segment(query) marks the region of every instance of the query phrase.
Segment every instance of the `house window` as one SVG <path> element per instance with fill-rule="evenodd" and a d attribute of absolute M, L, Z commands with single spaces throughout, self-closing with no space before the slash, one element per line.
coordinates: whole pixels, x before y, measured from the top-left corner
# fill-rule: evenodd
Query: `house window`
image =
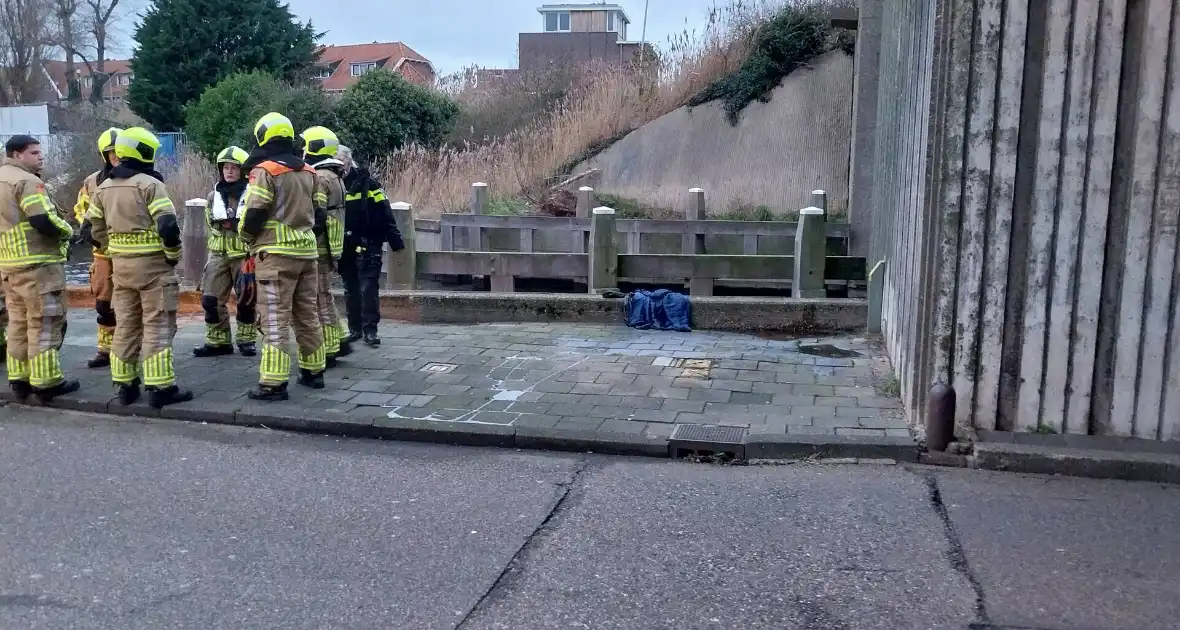
<path fill-rule="evenodd" d="M 358 77 L 372 70 L 376 69 L 378 63 L 374 62 L 365 62 L 361 63 L 352 63 L 350 66 L 350 74 L 354 77 Z"/>
<path fill-rule="evenodd" d="M 545 14 L 545 32 L 566 32 L 570 31 L 570 12 L 551 12 Z"/>
<path fill-rule="evenodd" d="M 612 11 L 607 13 L 607 25 L 606 30 L 612 32 L 617 31 L 617 13 Z"/>
<path fill-rule="evenodd" d="M 83 87 L 88 88 L 92 87 L 93 83 L 92 77 L 88 76 L 82 79 L 82 83 Z"/>
<path fill-rule="evenodd" d="M 325 66 L 321 66 L 316 68 L 316 72 L 314 76 L 316 79 L 325 80 L 331 77 L 332 71 L 330 67 Z M 354 74 L 355 77 L 355 71 Z"/>
<path fill-rule="evenodd" d="M 130 75 L 126 74 L 122 74 L 118 76 L 118 85 L 123 86 L 128 86 L 130 82 Z"/>

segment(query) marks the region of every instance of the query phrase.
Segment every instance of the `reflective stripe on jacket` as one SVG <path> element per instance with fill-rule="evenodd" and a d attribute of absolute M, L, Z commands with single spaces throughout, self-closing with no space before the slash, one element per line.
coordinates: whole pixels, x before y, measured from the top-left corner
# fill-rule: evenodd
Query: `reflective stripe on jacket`
<path fill-rule="evenodd" d="M 0 169 L 0 269 L 16 269 L 54 263 L 64 263 L 67 257 L 70 238 L 73 234 L 73 229 L 61 216 L 49 197 L 44 184 L 38 176 L 13 159 L 6 159 Z M 44 214 L 57 230 L 56 238 L 48 236 L 35 229 L 28 219 Z"/>
<path fill-rule="evenodd" d="M 111 178 L 104 181 L 92 198 L 87 217 L 91 222 L 93 239 L 104 246 L 111 257 L 124 257 L 148 255 L 162 252 L 168 260 L 179 261 L 181 254 L 181 247 L 166 247 L 158 229 L 160 215 L 177 215 L 164 183 L 149 175 L 138 173 L 126 179 Z"/>
<path fill-rule="evenodd" d="M 314 169 L 309 165 L 297 171 L 273 161 L 265 161 L 251 170 L 243 204 L 243 217 L 239 224 L 239 233 L 246 241 L 252 254 L 263 252 L 303 259 L 316 259 L 318 254 L 314 226 L 315 216 L 313 196 L 315 192 L 317 178 Z M 263 212 L 265 217 L 261 230 L 253 240 L 241 229 L 247 225 L 252 212 Z"/>

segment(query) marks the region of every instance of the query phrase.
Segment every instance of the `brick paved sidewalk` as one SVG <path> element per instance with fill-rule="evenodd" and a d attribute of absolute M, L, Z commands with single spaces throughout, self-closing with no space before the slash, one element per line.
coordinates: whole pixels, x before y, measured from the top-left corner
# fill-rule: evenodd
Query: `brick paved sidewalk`
<path fill-rule="evenodd" d="M 236 356 L 197 360 L 190 351 L 204 339 L 200 318 L 186 318 L 177 337 L 177 371 L 182 386 L 193 388 L 197 400 L 166 408 L 162 414 L 140 403 L 126 409 L 114 401 L 108 372 L 84 367 L 94 345 L 94 317 L 81 310 L 72 312 L 62 366 L 72 378 L 81 379 L 84 389 L 53 404 L 57 406 L 113 413 L 315 430 L 353 435 L 373 433 L 400 436 L 383 430 L 405 429 L 406 437 L 429 439 L 434 432 L 465 442 L 519 445 L 534 437 L 539 445 L 561 446 L 546 438 L 562 435 L 585 437 L 590 446 L 600 434 L 606 442 L 637 442 L 653 453 L 665 447 L 676 423 L 743 427 L 751 435 L 794 437 L 817 444 L 817 435 L 905 445 L 910 437 L 896 399 L 877 393 L 871 351 L 862 339 L 780 341 L 730 333 L 637 331 L 626 327 L 561 323 L 446 325 L 382 324 L 383 346 L 374 349 L 361 345 L 326 376 L 327 388 L 316 392 L 291 383 L 291 401 L 263 404 L 246 399 L 246 391 L 257 379 L 257 360 Z"/>

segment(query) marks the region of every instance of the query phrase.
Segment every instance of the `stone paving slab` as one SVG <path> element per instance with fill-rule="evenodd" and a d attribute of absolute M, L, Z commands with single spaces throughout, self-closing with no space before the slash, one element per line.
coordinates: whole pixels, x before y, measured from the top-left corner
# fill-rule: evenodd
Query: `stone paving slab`
<path fill-rule="evenodd" d="M 325 390 L 315 391 L 291 384 L 291 401 L 261 404 L 245 397 L 257 377 L 258 359 L 238 356 L 196 359 L 190 351 L 204 339 L 201 319 L 186 317 L 176 338 L 177 371 L 182 385 L 194 389 L 196 400 L 157 411 L 141 403 L 125 408 L 115 401 L 108 371 L 86 369 L 96 336 L 92 315 L 73 310 L 63 354 L 64 370 L 83 384 L 82 391 L 54 402 L 55 406 L 91 411 L 376 437 L 665 455 L 676 423 L 741 427 L 762 457 L 775 457 L 777 443 L 782 443 L 781 456 L 797 456 L 801 448 L 822 451 L 825 443 L 848 456 L 848 445 L 872 445 L 873 456 L 881 456 L 881 447 L 916 451 L 897 399 L 877 392 L 876 360 L 866 340 L 853 338 L 777 340 L 733 333 L 640 331 L 620 326 L 559 323 L 449 325 L 381 324 L 382 346 L 374 349 L 357 343 L 356 352 L 327 373 Z"/>

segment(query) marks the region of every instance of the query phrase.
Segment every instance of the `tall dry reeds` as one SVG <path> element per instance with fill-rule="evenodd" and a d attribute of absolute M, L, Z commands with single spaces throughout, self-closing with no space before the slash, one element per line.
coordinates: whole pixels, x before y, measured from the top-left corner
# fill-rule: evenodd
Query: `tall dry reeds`
<path fill-rule="evenodd" d="M 533 199 L 569 167 L 628 132 L 685 104 L 692 96 L 717 79 L 737 69 L 746 56 L 755 27 L 783 3 L 770 0 L 733 0 L 727 7 L 713 9 L 702 32 L 682 32 L 660 47 L 654 71 L 641 65 L 633 68 L 605 67 L 590 68 L 548 115 L 525 127 L 478 144 L 466 143 L 431 150 L 411 145 L 373 164 L 374 173 L 385 185 L 391 198 L 410 202 L 420 217 L 463 209 L 469 198 L 472 182 L 488 182 L 494 197 Z"/>
<path fill-rule="evenodd" d="M 726 6 L 713 8 L 702 31 L 683 31 L 659 47 L 655 62 L 633 67 L 590 67 L 581 72 L 552 110 L 530 124 L 478 143 L 464 142 L 433 149 L 412 145 L 390 154 L 370 165 L 374 176 L 384 184 L 391 199 L 410 202 L 420 217 L 461 210 L 468 202 L 472 182 L 488 182 L 494 198 L 536 200 L 540 193 L 574 165 L 634 129 L 681 106 L 714 81 L 736 70 L 746 58 L 757 26 L 785 4 L 826 5 L 845 3 L 849 0 L 730 0 Z M 177 201 L 206 194 L 213 177 L 212 167 L 196 156 L 184 155 L 176 181 L 169 184 Z M 494 95 L 479 96 L 483 107 Z"/>

